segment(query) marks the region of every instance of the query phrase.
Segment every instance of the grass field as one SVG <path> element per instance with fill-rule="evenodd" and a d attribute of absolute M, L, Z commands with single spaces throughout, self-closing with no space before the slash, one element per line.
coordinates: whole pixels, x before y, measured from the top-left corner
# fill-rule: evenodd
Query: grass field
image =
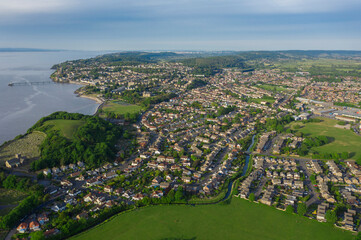
<path fill-rule="evenodd" d="M 307 71 L 313 74 L 320 75 L 324 74 L 326 75 L 330 74 L 331 75 L 336 73 L 336 75 L 340 75 L 344 76 L 349 75 L 358 76 L 361 72 L 361 61 L 351 60 L 334 59 L 322 58 L 317 59 L 312 59 L 314 60 L 309 59 L 303 60 L 287 61 L 276 63 L 275 66 L 280 69 L 284 71 L 289 71 L 293 72 L 300 71 Z"/>
<path fill-rule="evenodd" d="M 146 239 L 194 239 L 198 240 L 209 239 L 266 240 L 307 240 L 312 239 L 323 240 L 349 240 L 354 238 L 351 233 L 337 229 L 325 223 L 319 223 L 314 220 L 289 214 L 285 212 L 277 210 L 271 207 L 249 202 L 243 199 L 233 198 L 229 205 L 209 205 L 195 206 L 175 205 L 153 206 L 122 214 L 103 224 L 75 237 L 71 238 L 72 240 L 113 239 L 133 239 L 137 240 Z"/>
<path fill-rule="evenodd" d="M 83 120 L 65 120 L 59 119 L 57 120 L 50 120 L 45 122 L 43 126 L 48 130 L 45 131 L 49 131 L 54 130 L 60 131 L 61 134 L 67 138 L 70 139 L 72 138 L 77 129 L 85 123 Z"/>
<path fill-rule="evenodd" d="M 28 158 L 31 159 L 39 157 L 40 155 L 39 145 L 42 143 L 46 136 L 44 133 L 38 132 L 36 131 L 23 137 L 19 139 L 11 141 L 0 148 L 0 165 L 4 164 L 5 161 L 14 158 L 15 154 L 19 153 Z"/>
<path fill-rule="evenodd" d="M 268 97 L 264 97 L 262 98 L 249 98 L 249 101 L 252 102 L 260 104 L 262 102 L 267 102 L 271 104 L 275 102 L 275 99 Z"/>
<path fill-rule="evenodd" d="M 335 153 L 348 152 L 352 153 L 352 159 L 356 159 L 361 156 L 361 137 L 356 134 L 350 130 L 334 127 L 339 121 L 331 119 L 323 118 L 319 118 L 323 121 L 319 123 L 308 123 L 304 124 L 301 122 L 292 122 L 289 126 L 293 130 L 295 125 L 299 125 L 302 127 L 297 130 L 303 133 L 307 136 L 316 136 L 323 135 L 331 138 L 331 142 L 323 146 L 312 148 L 313 150 L 324 153 Z"/>
<path fill-rule="evenodd" d="M 136 113 L 140 112 L 143 108 L 140 106 L 132 104 L 125 103 L 120 101 L 112 101 L 105 104 L 102 109 L 105 112 L 113 112 L 116 114 L 123 115 L 127 113 Z"/>
<path fill-rule="evenodd" d="M 0 216 L 5 215 L 10 211 L 13 207 L 2 208 L 1 206 L 16 205 L 27 196 L 27 194 L 23 192 L 15 190 L 0 188 L 0 212 Z"/>
<path fill-rule="evenodd" d="M 260 85 L 256 85 L 256 87 L 264 89 L 269 91 L 278 92 L 290 92 L 291 90 L 284 87 L 280 86 L 265 84 L 258 84 Z"/>

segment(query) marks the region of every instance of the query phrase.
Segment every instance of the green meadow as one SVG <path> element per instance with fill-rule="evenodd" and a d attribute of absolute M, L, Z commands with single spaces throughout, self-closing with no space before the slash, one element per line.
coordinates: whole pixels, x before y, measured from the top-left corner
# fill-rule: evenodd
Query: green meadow
<path fill-rule="evenodd" d="M 309 136 L 313 137 L 323 135 L 328 137 L 332 140 L 328 144 L 318 147 L 311 148 L 313 150 L 322 153 L 336 153 L 347 152 L 351 153 L 351 159 L 358 159 L 361 155 L 361 136 L 359 136 L 350 130 L 338 128 L 334 126 L 340 121 L 326 118 L 318 118 L 322 120 L 322 121 L 318 123 L 314 122 L 307 123 L 305 124 L 301 122 L 293 122 L 288 126 L 295 131 L 294 126 L 298 125 L 302 128 L 295 130 L 302 132 L 305 136 Z"/>
<path fill-rule="evenodd" d="M 110 220 L 72 238 L 72 240 L 119 239 L 135 239 L 133 240 L 152 239 L 162 240 L 169 239 L 183 239 L 210 240 L 214 239 L 257 240 L 308 240 L 312 239 L 323 240 L 349 240 L 354 238 L 351 232 L 340 230 L 328 224 L 284 212 L 271 207 L 251 202 L 237 198 L 233 198 L 230 204 L 202 205 L 193 206 L 189 205 L 163 205 L 147 207 L 118 215 Z"/>

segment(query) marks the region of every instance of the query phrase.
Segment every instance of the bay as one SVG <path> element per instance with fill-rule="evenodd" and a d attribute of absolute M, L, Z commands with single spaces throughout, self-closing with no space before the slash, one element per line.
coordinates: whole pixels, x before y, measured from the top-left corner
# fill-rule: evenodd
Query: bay
<path fill-rule="evenodd" d="M 50 76 L 52 73 L 51 67 L 55 64 L 70 60 L 89 58 L 102 54 L 101 52 L 69 51 L 56 51 L 52 52 L 0 52 L 0 145 L 4 142 L 12 139 L 19 134 L 23 134 L 42 117 L 57 111 L 75 112 L 85 114 L 93 114 L 99 104 L 92 100 L 78 97 L 73 92 L 81 86 L 72 84 L 55 83 L 40 85 L 12 86 L 14 87 L 7 86 L 11 82 L 37 82 L 50 81 Z"/>

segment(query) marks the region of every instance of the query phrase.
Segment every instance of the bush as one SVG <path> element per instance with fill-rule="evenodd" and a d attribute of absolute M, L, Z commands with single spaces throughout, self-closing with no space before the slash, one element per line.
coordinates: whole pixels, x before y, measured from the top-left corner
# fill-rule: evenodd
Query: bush
<path fill-rule="evenodd" d="M 307 212 L 307 207 L 305 203 L 301 203 L 299 204 L 298 204 L 297 208 L 297 212 L 300 216 L 304 216 Z"/>
<path fill-rule="evenodd" d="M 288 205 L 286 208 L 286 212 L 290 213 L 294 213 L 294 207 L 292 205 Z"/>

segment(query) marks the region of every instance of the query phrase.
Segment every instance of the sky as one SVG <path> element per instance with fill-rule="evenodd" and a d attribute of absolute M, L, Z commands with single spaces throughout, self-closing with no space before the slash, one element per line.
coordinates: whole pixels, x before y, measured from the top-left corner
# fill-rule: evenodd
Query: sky
<path fill-rule="evenodd" d="M 361 0 L 10 0 L 0 0 L 0 47 L 82 50 L 224 50 L 286 50 L 293 49 L 310 50 L 314 49 L 325 50 L 361 50 Z"/>

